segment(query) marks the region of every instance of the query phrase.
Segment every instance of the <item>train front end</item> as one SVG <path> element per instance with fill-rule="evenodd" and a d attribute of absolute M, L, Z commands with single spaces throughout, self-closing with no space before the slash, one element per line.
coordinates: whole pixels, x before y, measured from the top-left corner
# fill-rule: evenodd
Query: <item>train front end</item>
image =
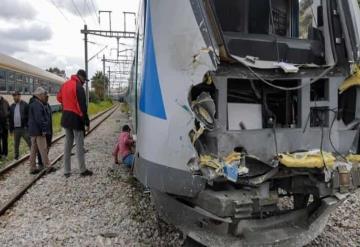
<path fill-rule="evenodd" d="M 160 216 L 168 222 L 174 224 L 193 239 L 207 246 L 261 246 L 266 245 L 289 246 L 301 246 L 308 243 L 321 233 L 327 222 L 330 213 L 360 186 L 360 126 L 360 71 L 358 65 L 360 58 L 360 11 L 356 1 L 284 0 L 189 0 L 185 1 L 167 0 L 144 1 L 143 9 L 144 45 L 138 49 L 144 58 L 137 60 L 143 69 L 139 69 L 138 136 L 135 176 L 150 188 Z"/>

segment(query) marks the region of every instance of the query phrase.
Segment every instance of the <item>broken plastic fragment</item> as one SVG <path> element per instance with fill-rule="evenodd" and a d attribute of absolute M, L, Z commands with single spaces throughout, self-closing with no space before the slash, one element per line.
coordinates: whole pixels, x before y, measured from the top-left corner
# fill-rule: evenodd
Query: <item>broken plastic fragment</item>
<path fill-rule="evenodd" d="M 237 182 L 238 176 L 238 166 L 234 164 L 235 165 L 228 165 L 226 164 L 223 169 L 225 177 L 230 181 L 235 182 Z"/>
<path fill-rule="evenodd" d="M 283 62 L 278 62 L 280 63 L 275 63 L 273 64 L 279 67 L 286 73 L 298 73 L 299 70 L 300 69 L 292 64 L 287 63 Z"/>
<path fill-rule="evenodd" d="M 354 70 L 354 73 L 341 84 L 339 88 L 340 92 L 340 94 L 344 92 L 350 88 L 354 86 L 360 86 L 360 69 L 358 64 Z"/>
<path fill-rule="evenodd" d="M 202 92 L 197 98 L 196 100 L 192 102 L 192 108 L 198 121 L 202 123 L 205 128 L 209 130 L 213 130 L 215 127 L 215 120 L 214 118 L 216 110 L 215 104 L 209 93 L 206 92 Z"/>

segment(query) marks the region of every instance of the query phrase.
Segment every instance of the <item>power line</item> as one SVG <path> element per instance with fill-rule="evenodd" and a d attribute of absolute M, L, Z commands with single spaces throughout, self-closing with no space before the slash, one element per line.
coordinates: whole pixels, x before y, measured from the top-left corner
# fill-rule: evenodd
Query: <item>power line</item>
<path fill-rule="evenodd" d="M 71 0 L 73 5 L 77 12 L 79 17 L 81 18 L 84 23 L 85 25 L 86 23 L 86 22 L 82 15 L 81 14 L 77 6 L 74 1 L 75 0 Z"/>
<path fill-rule="evenodd" d="M 88 2 L 87 4 L 87 0 L 84 0 L 84 6 L 85 4 L 88 11 L 89 11 L 89 16 L 90 14 L 93 18 L 95 16 L 93 14 L 89 7 Z M 96 26 L 97 24 L 96 15 L 95 17 L 95 21 L 94 22 Z M 84 8 L 85 10 L 85 5 Z"/>
<path fill-rule="evenodd" d="M 97 8 L 96 8 L 93 0 L 90 0 L 95 14 L 96 18 L 98 18 L 97 12 Z"/>
<path fill-rule="evenodd" d="M 61 14 L 69 23 L 70 21 L 65 15 L 62 11 L 56 4 L 54 1 L 55 0 L 50 0 L 51 2 L 54 6 Z"/>

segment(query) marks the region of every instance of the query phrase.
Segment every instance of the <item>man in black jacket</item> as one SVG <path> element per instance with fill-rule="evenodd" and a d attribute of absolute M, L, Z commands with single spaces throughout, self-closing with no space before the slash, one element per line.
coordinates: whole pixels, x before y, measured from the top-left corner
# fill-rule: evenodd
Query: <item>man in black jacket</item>
<path fill-rule="evenodd" d="M 9 114 L 9 104 L 0 94 L 0 158 L 6 158 L 8 154 L 8 136 L 9 128 L 8 124 Z"/>
<path fill-rule="evenodd" d="M 14 103 L 10 106 L 10 117 L 9 121 L 10 125 L 10 133 L 13 134 L 14 138 L 14 145 L 15 159 L 17 160 L 19 157 L 19 149 L 21 138 L 23 138 L 29 147 L 30 149 L 30 139 L 29 137 L 27 128 L 28 124 L 28 105 L 25 101 L 21 100 L 21 94 L 19 91 L 15 91 L 13 94 Z"/>
<path fill-rule="evenodd" d="M 36 158 L 37 152 L 39 152 L 43 163 L 46 168 L 50 168 L 50 162 L 48 156 L 48 149 L 46 139 L 46 135 L 50 134 L 49 123 L 50 120 L 47 113 L 44 103 L 46 100 L 46 96 L 47 92 L 41 87 L 38 87 L 34 93 L 34 98 L 29 106 L 29 116 L 28 125 L 29 133 L 31 140 L 30 166 L 30 173 L 33 174 L 40 172 L 36 167 Z"/>

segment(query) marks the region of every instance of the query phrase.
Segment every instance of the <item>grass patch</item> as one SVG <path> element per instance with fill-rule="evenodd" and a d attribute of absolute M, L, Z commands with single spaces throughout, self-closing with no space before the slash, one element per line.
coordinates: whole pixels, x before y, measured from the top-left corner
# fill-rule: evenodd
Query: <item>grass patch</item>
<path fill-rule="evenodd" d="M 111 107 L 114 104 L 110 101 L 103 101 L 101 102 L 95 103 L 91 103 L 90 102 L 88 111 L 90 116 L 96 115 L 96 114 L 105 110 Z M 5 160 L 0 160 L 0 167 L 5 164 L 9 162 L 14 160 L 14 140 L 13 136 L 9 133 L 8 146 L 9 150 L 7 159 Z M 53 114 L 53 116 L 52 120 L 54 136 L 58 134 L 62 131 L 61 122 L 61 112 L 58 112 Z M 26 143 L 22 138 L 21 140 L 19 152 L 20 152 L 20 157 L 29 152 L 30 151 Z"/>

